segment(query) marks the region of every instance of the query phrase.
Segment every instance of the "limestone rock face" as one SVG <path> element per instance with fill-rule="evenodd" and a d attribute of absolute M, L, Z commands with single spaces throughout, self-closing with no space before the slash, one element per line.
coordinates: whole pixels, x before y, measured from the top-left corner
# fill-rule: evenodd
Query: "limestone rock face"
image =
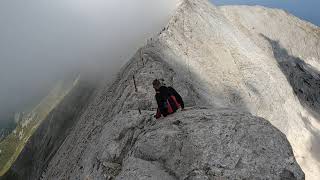
<path fill-rule="evenodd" d="M 320 74 L 320 32 L 319 27 L 303 21 L 281 10 L 277 10 L 260 7 L 234 6 L 218 7 L 212 6 L 207 0 L 186 0 L 180 6 L 175 15 L 168 24 L 165 30 L 161 32 L 154 45 L 163 55 L 165 60 L 187 80 L 196 90 L 200 95 L 205 97 L 207 103 L 215 107 L 236 107 L 268 120 L 285 134 L 293 147 L 294 154 L 305 173 L 307 179 L 319 179 L 320 165 L 320 120 L 319 116 Z"/>
<path fill-rule="evenodd" d="M 102 82 L 96 93 L 95 97 L 79 119 L 78 123 L 49 163 L 47 168 L 43 175 L 43 179 L 104 179 L 109 177 L 116 177 L 123 168 L 130 168 L 130 163 L 124 166 L 122 162 L 126 159 L 134 141 L 132 135 L 138 133 L 137 129 L 143 128 L 144 124 L 140 125 L 140 121 L 144 120 L 147 113 L 149 119 L 154 117 L 151 113 L 155 114 L 156 106 L 154 98 L 154 90 L 152 87 L 152 81 L 156 78 L 163 77 L 168 86 L 174 84 L 176 89 L 184 97 L 186 106 L 192 107 L 198 105 L 200 101 L 195 93 L 189 84 L 182 80 L 177 75 L 161 58 L 157 53 L 146 47 L 143 50 L 143 58 L 142 60 L 140 50 L 122 70 L 116 80 L 112 85 L 106 85 Z M 160 176 L 163 172 L 158 172 L 157 165 L 157 164 L 138 171 L 141 175 L 149 169 Z M 142 166 L 149 166 L 149 162 L 139 161 Z M 137 89 L 136 93 L 133 78 L 135 78 Z M 138 109 L 139 107 L 144 115 L 139 115 Z M 126 116 L 119 116 L 122 114 L 126 114 Z"/>
<path fill-rule="evenodd" d="M 117 177 L 116 179 L 142 179 L 147 176 L 152 177 L 149 179 L 167 179 L 166 176 L 170 179 L 212 179 L 217 178 L 240 179 L 280 179 L 284 172 L 290 172 L 294 178 L 301 180 L 304 176 L 298 165 L 294 160 L 293 153 L 288 150 L 290 146 L 284 135 L 264 119 L 255 117 L 249 114 L 230 110 L 194 109 L 190 110 L 178 113 L 153 125 L 147 125 L 137 133 L 133 133 L 134 144 L 129 152 L 129 156 L 124 162 L 124 168 Z M 148 170 L 142 162 L 153 168 Z M 159 173 L 153 173 L 155 167 Z M 125 115 L 121 118 L 131 119 Z M 107 130 L 110 126 L 105 127 Z"/>
<path fill-rule="evenodd" d="M 254 116 L 237 108 L 225 108 L 201 107 L 205 102 L 196 91 L 192 85 L 185 81 L 162 60 L 162 55 L 155 51 L 154 47 L 148 45 L 142 49 L 143 59 L 139 50 L 136 55 L 123 69 L 119 75 L 118 79 L 111 87 L 98 92 L 96 98 L 81 117 L 78 124 L 49 163 L 47 170 L 43 175 L 43 179 L 170 179 L 213 179 L 222 178 L 241 179 L 245 178 L 280 179 L 286 176 L 292 179 L 304 179 L 304 174 L 295 160 L 291 147 L 284 134 L 271 125 L 268 121 Z M 153 117 L 155 112 L 154 91 L 151 85 L 152 79 L 163 76 L 168 85 L 173 85 L 183 96 L 189 109 L 156 121 Z M 133 75 L 135 77 L 138 93 L 134 90 Z M 138 106 L 142 111 L 142 115 L 137 111 Z"/>
<path fill-rule="evenodd" d="M 319 62 L 319 28 L 292 17 L 278 10 L 264 9 L 260 11 L 255 8 L 215 7 L 206 0 L 183 0 L 166 27 L 135 54 L 133 58 L 124 66 L 111 85 L 101 81 L 88 105 L 79 115 L 75 124 L 65 137 L 63 143 L 42 167 L 42 172 L 24 179 L 67 179 L 217 179 L 304 179 L 306 174 L 306 179 L 319 179 L 319 131 L 320 125 L 318 115 L 319 99 L 319 74 L 317 69 Z M 180 112 L 158 121 L 153 118 L 156 108 L 153 89 L 151 83 L 156 78 L 163 78 L 167 85 L 172 86 L 182 95 L 188 110 Z M 262 20 L 271 22 L 275 19 L 283 18 L 286 25 L 290 30 L 290 36 L 297 34 L 298 38 L 285 38 L 279 34 L 281 22 L 271 23 L 267 27 L 261 28 L 259 23 L 246 20 L 256 16 Z M 313 48 L 308 50 L 302 45 L 297 45 L 299 38 L 305 39 Z"/>

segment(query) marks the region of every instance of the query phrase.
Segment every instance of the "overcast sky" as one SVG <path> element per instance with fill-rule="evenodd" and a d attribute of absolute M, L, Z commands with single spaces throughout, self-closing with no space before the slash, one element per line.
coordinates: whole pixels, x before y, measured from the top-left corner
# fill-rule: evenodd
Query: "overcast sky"
<path fill-rule="evenodd" d="M 261 5 L 269 7 L 284 9 L 298 17 L 299 17 L 313 23 L 314 24 L 318 26 L 320 26 L 320 0 L 209 0 L 212 2 L 217 5 L 235 4 L 254 5 Z"/>
<path fill-rule="evenodd" d="M 18 106 L 23 104 L 39 94 L 44 89 L 49 87 L 53 79 L 62 78 L 64 73 L 82 66 L 91 65 L 97 63 L 103 63 L 107 72 L 114 72 L 118 70 L 124 59 L 127 60 L 135 51 L 139 47 L 145 42 L 147 38 L 158 32 L 167 22 L 177 2 L 176 0 L 0 0 L 0 122 L 1 120 L 1 114 L 13 109 Z"/>

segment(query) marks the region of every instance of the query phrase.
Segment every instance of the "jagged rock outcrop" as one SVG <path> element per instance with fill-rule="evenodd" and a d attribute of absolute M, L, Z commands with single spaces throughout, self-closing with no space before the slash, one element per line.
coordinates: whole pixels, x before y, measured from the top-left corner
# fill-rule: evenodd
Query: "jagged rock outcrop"
<path fill-rule="evenodd" d="M 292 152 L 288 151 L 290 146 L 284 135 L 264 119 L 255 117 L 247 113 L 243 113 L 228 109 L 219 110 L 205 109 L 189 109 L 188 111 L 180 112 L 163 120 L 156 122 L 152 119 L 152 114 L 146 113 L 141 116 L 136 112 L 128 112 L 118 115 L 110 122 L 105 125 L 97 147 L 99 149 L 97 158 L 101 164 L 99 169 L 104 176 L 116 177 L 115 179 L 208 179 L 216 178 L 243 179 L 247 178 L 250 179 L 280 179 L 283 173 L 290 172 L 293 178 L 301 179 L 303 176 L 302 172 L 294 159 Z M 117 174 L 112 174 L 107 164 L 120 164 L 122 167 Z M 94 173 L 91 177 L 94 179 L 100 179 L 99 173 Z"/>
<path fill-rule="evenodd" d="M 44 171 L 25 179 L 35 179 L 41 177 L 45 179 L 201 179 L 217 179 L 221 178 L 240 179 L 304 179 L 304 170 L 307 179 L 318 179 L 319 175 L 319 120 L 317 116 L 318 98 L 317 91 L 319 59 L 319 28 L 282 13 L 282 11 L 266 9 L 262 11 L 249 8 L 247 15 L 233 15 L 233 8 L 217 8 L 205 0 L 184 0 L 166 27 L 144 47 L 123 68 L 112 85 L 106 84 L 103 80 L 96 91 L 95 96 L 81 115 L 61 146 L 47 163 Z M 152 113 L 155 109 L 154 94 L 151 83 L 154 78 L 164 78 L 167 83 L 174 86 L 182 95 L 186 102 L 186 107 L 192 107 L 188 111 L 180 112 L 164 120 L 156 121 L 152 118 Z M 270 34 L 257 23 L 250 24 L 246 18 L 269 11 L 277 12 L 269 16 L 260 15 L 259 18 L 268 21 L 275 21 L 281 16 L 290 28 L 290 36 L 294 34 L 300 38 L 284 38 L 278 33 L 282 22 L 270 23 Z M 295 46 L 301 38 L 315 47 L 311 50 L 302 45 Z M 133 75 L 136 81 L 138 92 L 134 90 Z M 143 111 L 141 116 L 138 112 L 139 107 Z M 312 31 L 312 35 L 303 32 Z M 296 163 L 295 157 L 303 170 Z"/>

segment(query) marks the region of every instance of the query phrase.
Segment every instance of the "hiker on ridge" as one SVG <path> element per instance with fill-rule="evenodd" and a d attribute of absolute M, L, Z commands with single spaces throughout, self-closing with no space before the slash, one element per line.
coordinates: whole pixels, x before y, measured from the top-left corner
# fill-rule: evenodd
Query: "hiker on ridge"
<path fill-rule="evenodd" d="M 160 82 L 160 80 L 156 79 L 153 82 L 153 88 L 155 89 L 156 93 L 155 97 L 158 105 L 157 112 L 155 116 L 157 119 L 161 117 L 161 115 L 165 117 L 170 114 L 171 114 L 175 113 L 180 107 L 183 111 L 184 109 L 184 103 L 181 97 L 176 91 L 175 89 L 171 87 L 167 87 Z"/>

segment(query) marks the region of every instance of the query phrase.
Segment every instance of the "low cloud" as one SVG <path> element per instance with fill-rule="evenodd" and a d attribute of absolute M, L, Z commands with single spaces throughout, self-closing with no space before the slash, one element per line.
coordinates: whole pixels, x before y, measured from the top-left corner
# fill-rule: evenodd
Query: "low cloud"
<path fill-rule="evenodd" d="M 102 65 L 107 73 L 113 73 L 119 70 L 120 66 L 132 55 L 137 48 L 145 42 L 147 38 L 158 32 L 166 23 L 176 6 L 178 0 L 56 0 L 30 0 L 26 1 L 14 0 L 0 0 L 0 103 L 0 122 L 1 120 L 1 115 L 17 109 L 21 108 L 35 97 L 47 90 L 55 79 L 62 78 L 65 73 L 79 68 L 94 65 Z"/>

